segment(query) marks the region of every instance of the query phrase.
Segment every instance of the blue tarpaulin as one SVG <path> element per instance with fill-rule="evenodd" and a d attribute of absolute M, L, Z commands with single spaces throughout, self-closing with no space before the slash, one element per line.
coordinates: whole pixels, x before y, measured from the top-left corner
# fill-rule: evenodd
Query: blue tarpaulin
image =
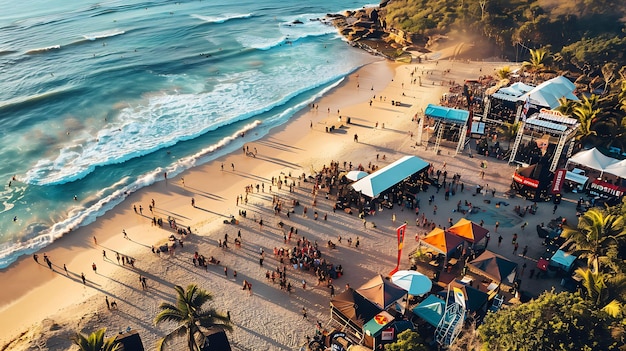
<path fill-rule="evenodd" d="M 466 124 L 469 117 L 469 111 L 451 108 L 430 104 L 426 108 L 424 114 L 428 117 L 443 120 L 444 122 L 460 124 Z"/>

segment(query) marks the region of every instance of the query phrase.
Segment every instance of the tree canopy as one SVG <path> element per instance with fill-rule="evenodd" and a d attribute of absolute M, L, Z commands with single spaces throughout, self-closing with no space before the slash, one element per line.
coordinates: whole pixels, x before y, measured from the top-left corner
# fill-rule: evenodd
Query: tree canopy
<path fill-rule="evenodd" d="M 573 351 L 578 350 L 592 351 L 597 350 L 618 350 L 623 341 L 614 335 L 613 320 L 605 313 L 597 309 L 593 302 L 576 293 L 563 292 L 558 294 L 546 292 L 534 301 L 501 310 L 496 313 L 491 313 L 486 316 L 483 323 L 478 329 L 483 342 L 483 350 L 518 350 L 522 351 L 551 350 Z"/>

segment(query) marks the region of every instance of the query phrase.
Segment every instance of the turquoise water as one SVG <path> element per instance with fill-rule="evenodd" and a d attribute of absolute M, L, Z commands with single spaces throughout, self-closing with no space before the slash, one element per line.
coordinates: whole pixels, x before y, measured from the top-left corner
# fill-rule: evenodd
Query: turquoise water
<path fill-rule="evenodd" d="M 334 28 L 316 20 L 330 13 L 363 7 L 363 3 L 350 0 L 317 1 L 269 0 L 234 2 L 223 1 L 109 1 L 82 3 L 55 0 L 39 1 L 25 0 L 18 6 L 5 6 L 0 14 L 0 92 L 0 221 L 0 267 L 6 267 L 20 255 L 28 254 L 47 245 L 73 228 L 89 223 L 118 204 L 130 193 L 155 182 L 167 171 L 171 176 L 239 148 L 251 135 L 264 136 L 270 128 L 283 123 L 325 91 L 340 83 L 343 77 L 374 58 L 347 45 L 337 34 Z M 236 137 L 240 131 L 255 130 L 244 139 Z"/>

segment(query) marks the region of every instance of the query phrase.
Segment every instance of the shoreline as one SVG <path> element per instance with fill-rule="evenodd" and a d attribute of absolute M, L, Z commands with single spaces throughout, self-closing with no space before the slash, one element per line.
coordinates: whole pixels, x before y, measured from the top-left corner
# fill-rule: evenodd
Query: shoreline
<path fill-rule="evenodd" d="M 375 101 L 371 107 L 368 102 L 373 95 L 391 100 L 412 98 L 411 104 L 423 107 L 430 102 L 436 103 L 447 87 L 435 85 L 405 88 L 399 84 L 408 81 L 408 67 L 420 66 L 436 71 L 455 66 L 452 76 L 438 77 L 447 80 L 457 76 L 478 77 L 479 66 L 494 67 L 501 64 L 483 63 L 479 65 L 453 62 L 437 66 L 435 62 L 405 65 L 381 60 L 362 67 L 351 74 L 340 84 L 315 102 L 320 109 L 301 111 L 260 139 L 247 143 L 252 148 L 258 148 L 258 155 L 253 158 L 234 152 L 202 165 L 194 167 L 171 179 L 155 183 L 132 194 L 120 204 L 95 221 L 54 242 L 39 254 L 47 253 L 54 265 L 54 271 L 32 261 L 32 257 L 22 257 L 6 269 L 0 270 L 0 278 L 12 283 L 0 293 L 0 325 L 4 331 L 0 345 L 7 343 L 33 324 L 60 314 L 69 320 L 93 310 L 101 312 L 105 293 L 119 301 L 121 309 L 129 308 L 145 297 L 145 293 L 132 291 L 127 298 L 129 286 L 136 288 L 136 274 L 148 275 L 154 284 L 158 284 L 156 301 L 172 295 L 169 283 L 186 285 L 185 268 L 179 268 L 181 257 L 187 266 L 193 251 L 212 252 L 230 266 L 242 267 L 236 287 L 246 276 L 255 283 L 255 294 L 269 298 L 275 303 L 282 298 L 282 291 L 277 296 L 263 284 L 262 272 L 258 272 L 254 249 L 238 255 L 216 251 L 216 242 L 225 230 L 244 229 L 244 246 L 263 244 L 269 253 L 272 242 L 282 242 L 280 235 L 264 236 L 251 219 L 259 218 L 274 222 L 267 210 L 269 193 L 256 197 L 246 207 L 248 215 L 237 228 L 223 225 L 222 220 L 244 208 L 234 201 L 248 183 L 270 183 L 273 176 L 290 173 L 294 176 L 320 168 L 332 160 L 373 161 L 375 153 L 388 154 L 388 163 L 412 150 L 420 156 L 406 132 L 416 130 L 406 107 L 392 107 L 387 101 Z M 165 241 L 172 233 L 165 225 L 162 229 L 151 225 L 148 205 L 153 198 L 156 202 L 155 213 L 164 217 L 172 216 L 184 227 L 190 226 L 194 234 L 174 258 L 160 258 L 151 253 L 150 247 Z M 332 233 L 350 228 L 356 218 L 345 218 L 338 213 L 330 218 L 339 228 L 324 227 L 305 231 L 312 235 L 335 237 L 320 230 Z M 228 296 L 217 296 L 221 291 L 212 287 L 232 289 L 233 281 L 226 282 L 218 271 L 207 278 L 212 280 L 206 289 L 214 294 L 219 303 L 229 305 Z M 326 133 L 324 128 L 335 123 L 339 116 L 352 118 L 352 123 L 333 133 Z M 137 258 L 136 268 L 118 265 L 114 258 L 114 252 Z M 283 303 L 282 308 L 290 313 L 290 319 L 298 324 L 302 301 L 295 304 Z M 380 263 L 371 263 L 374 270 L 393 261 L 394 251 L 388 248 L 382 253 Z M 327 309 L 323 302 L 327 296 L 317 292 L 306 300 Z M 152 335 L 145 335 L 144 344 L 150 349 L 153 344 L 149 342 L 159 331 L 151 330 Z M 143 204 L 144 215 L 135 214 L 132 206 Z M 82 272 L 87 276 L 88 284 L 84 287 L 79 277 Z M 228 335 L 238 344 L 244 344 L 234 332 Z M 359 143 L 352 143 L 352 133 L 359 133 Z M 97 275 L 91 272 L 91 263 L 99 265 Z M 297 223 L 302 228 L 316 228 L 312 224 Z M 384 129 L 373 127 L 379 121 L 387 125 Z M 351 285 L 358 286 L 359 277 L 350 279 Z M 275 194 L 286 197 L 285 190 L 274 190 Z M 123 238 L 122 228 L 128 233 L 130 240 Z M 266 231 L 276 234 L 278 230 L 272 227 Z M 68 275 L 62 270 L 65 263 L 69 269 Z M 255 296 L 253 304 L 264 302 Z M 255 234 L 254 240 L 245 238 L 251 233 Z M 196 207 L 190 205 L 190 198 L 195 199 Z M 101 251 L 106 250 L 108 256 L 103 259 Z M 262 348 L 270 341 L 259 341 Z M 201 279 L 192 272 L 192 279 Z M 303 187 L 297 193 L 303 196 Z M 439 158 L 429 153 L 431 159 Z M 368 272 L 370 267 L 360 267 Z M 150 324 L 151 318 L 142 322 Z M 185 178 L 185 185 L 179 180 Z"/>

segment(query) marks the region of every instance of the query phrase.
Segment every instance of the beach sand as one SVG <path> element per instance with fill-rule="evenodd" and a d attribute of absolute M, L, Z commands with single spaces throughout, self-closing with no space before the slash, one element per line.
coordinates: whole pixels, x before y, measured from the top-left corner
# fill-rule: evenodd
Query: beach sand
<path fill-rule="evenodd" d="M 334 161 L 382 167 L 408 154 L 420 156 L 438 168 L 446 161 L 448 172 L 461 174 L 469 198 L 473 186 L 487 183 L 498 191 L 497 198 L 509 188 L 513 167 L 489 158 L 489 169 L 484 180 L 479 178 L 480 157 L 452 156 L 453 150 L 445 147 L 439 156 L 417 144 L 408 132 L 416 133 L 417 124 L 412 121 L 413 114 L 431 103 L 437 103 L 448 87 L 440 85 L 440 81 L 474 79 L 506 64 L 500 63 L 447 61 L 443 54 L 437 62 L 403 65 L 381 61 L 365 66 L 351 75 L 338 87 L 314 103 L 320 107 L 302 112 L 291 121 L 258 140 L 254 133 L 243 136 L 250 150 L 257 150 L 256 158 L 239 151 L 133 193 L 124 202 L 90 225 L 80 228 L 46 248 L 45 252 L 53 264 L 53 271 L 43 264 L 43 251 L 39 253 L 39 265 L 30 257 L 24 257 L 0 273 L 5 286 L 0 292 L 0 350 L 58 349 L 68 349 L 69 337 L 76 331 L 90 332 L 106 326 L 110 336 L 130 327 L 138 331 L 147 350 L 153 349 L 157 339 L 173 329 L 172 325 L 154 326 L 152 322 L 161 301 L 173 301 L 173 286 L 195 283 L 213 294 L 212 306 L 225 313 L 230 312 L 235 329 L 228 336 L 235 350 L 293 350 L 303 344 L 306 335 L 313 335 L 316 321 L 328 323 L 330 291 L 326 286 L 316 286 L 314 274 L 288 268 L 287 279 L 296 289 L 289 295 L 264 278 L 266 270 L 274 270 L 278 264 L 272 253 L 274 247 L 292 247 L 301 236 L 318 242 L 323 255 L 329 262 L 343 265 L 345 275 L 334 282 L 338 294 L 348 284 L 356 288 L 378 274 L 386 275 L 396 264 L 395 227 L 406 220 L 410 224 L 401 268 L 408 268 L 407 254 L 417 245 L 412 237 L 424 230 L 415 227 L 415 214 L 401 209 L 380 212 L 369 219 L 378 225 L 365 228 L 357 216 L 331 210 L 333 201 L 319 197 L 316 208 L 312 207 L 311 183 L 296 180 L 296 192 L 270 187 L 272 177 L 309 175 Z M 150 247 L 165 243 L 173 232 L 165 222 L 163 228 L 152 225 L 152 215 L 164 218 L 171 216 L 182 227 L 191 227 L 193 233 L 185 238 L 184 247 L 176 250 L 174 256 L 153 254 Z M 519 244 L 531 246 L 527 256 L 538 257 L 543 250 L 534 232 L 535 222 L 546 221 L 551 217 L 533 216 Z M 302 205 L 288 218 L 283 214 L 275 217 L 272 206 L 273 194 L 287 202 L 296 199 L 310 210 L 308 218 L 302 217 Z M 442 194 L 437 217 L 423 204 L 428 217 L 443 225 L 452 217 L 456 221 L 461 217 L 453 212 L 458 196 L 444 203 Z M 204 270 L 192 265 L 195 250 L 207 257 L 214 256 L 221 262 Z M 247 205 L 235 202 L 246 185 L 264 184 L 264 192 L 249 193 Z M 410 84 L 410 72 L 415 66 L 432 74 L 423 76 L 423 86 Z M 508 242 L 513 231 L 519 231 L 520 220 L 500 229 Z M 117 263 L 115 252 L 136 259 L 134 267 Z M 283 242 L 283 231 L 292 226 L 299 232 L 286 246 Z M 231 243 L 230 249 L 219 248 L 217 243 L 227 232 Z M 555 282 L 545 279 L 532 288 L 542 292 Z M 337 241 L 339 235 L 345 239 L 333 251 L 324 244 L 329 240 Z M 361 238 L 361 247 L 347 246 L 345 238 Z M 236 249 L 232 243 L 239 230 L 242 235 L 243 246 Z M 253 296 L 241 288 L 244 279 L 252 283 Z M 107 310 L 105 296 L 119 305 L 117 310 Z M 330 134 L 326 128 L 337 124 L 340 115 L 344 125 Z M 263 267 L 258 266 L 261 247 L 267 254 Z M 222 223 L 233 214 L 239 221 L 238 225 Z M 138 276 L 146 276 L 148 289 L 142 289 Z M 132 205 L 142 206 L 144 214 L 136 214 Z M 500 249 L 511 257 L 509 243 Z M 246 219 L 238 216 L 239 209 L 248 211 Z M 148 209 L 152 198 L 155 202 L 154 215 Z M 390 100 L 401 100 L 404 106 L 393 106 Z M 312 211 L 320 212 L 320 220 L 312 219 Z M 305 321 L 301 314 L 303 306 L 309 311 Z M 510 199 L 510 203 L 525 204 L 522 199 Z M 86 274 L 86 285 L 81 282 L 80 273 Z M 498 250 L 493 233 L 491 246 Z M 301 288 L 303 278 L 307 283 L 306 291 Z M 261 230 L 257 221 L 262 219 L 265 224 Z M 283 230 L 276 224 L 280 221 L 285 223 Z M 97 273 L 92 270 L 92 263 L 97 264 Z M 392 224 L 392 213 L 396 214 L 396 222 Z M 574 206 L 566 201 L 561 207 Z M 181 342 L 171 349 L 180 349 Z M 357 133 L 359 142 L 352 141 Z M 349 116 L 351 124 L 344 123 Z"/>

